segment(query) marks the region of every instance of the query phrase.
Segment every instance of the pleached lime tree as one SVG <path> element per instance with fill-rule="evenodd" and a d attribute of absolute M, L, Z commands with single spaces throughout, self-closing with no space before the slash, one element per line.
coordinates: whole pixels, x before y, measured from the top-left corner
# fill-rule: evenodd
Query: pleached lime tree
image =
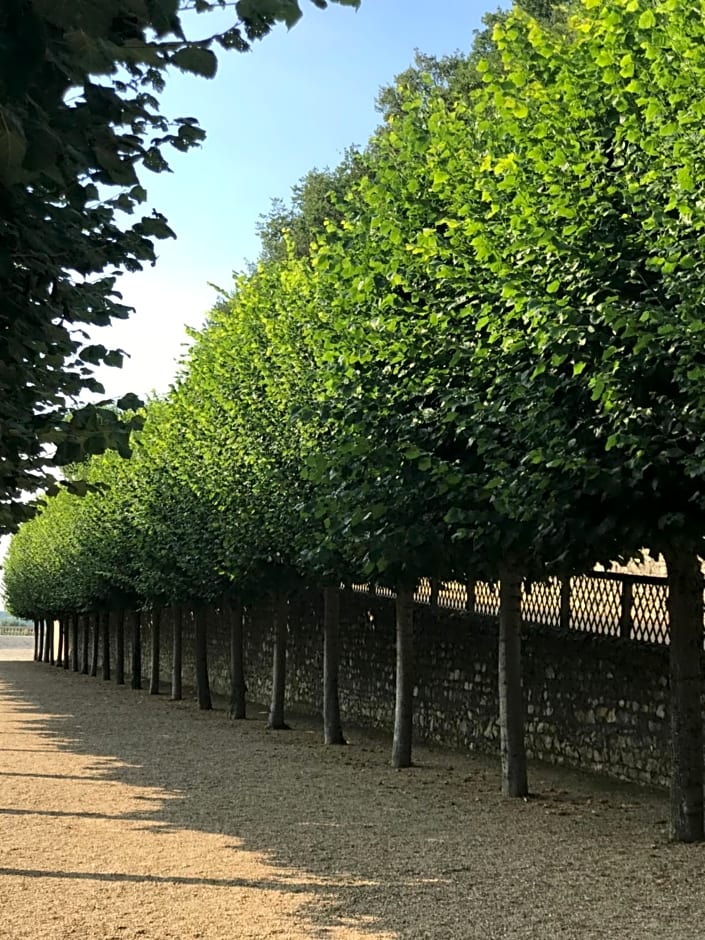
<path fill-rule="evenodd" d="M 61 611 L 74 609 L 81 589 L 74 578 L 82 576 L 77 563 L 77 547 L 71 536 L 71 525 L 76 497 L 64 491 L 45 506 L 36 516 L 31 526 L 25 526 L 13 538 L 3 565 L 6 599 L 10 611 L 18 617 L 38 616 L 53 621 Z"/>
<path fill-rule="evenodd" d="M 304 351 L 308 260 L 293 258 L 284 262 L 264 262 L 256 273 L 239 278 L 232 295 L 217 306 L 189 354 L 186 371 L 174 394 L 174 405 L 185 440 L 181 459 L 194 491 L 214 508 L 221 531 L 223 550 L 221 569 L 230 581 L 230 594 L 238 604 L 265 600 L 272 612 L 274 639 L 271 727 L 284 728 L 284 707 L 288 597 L 302 585 L 299 562 L 303 530 L 298 523 L 297 506 L 302 501 L 300 455 L 307 431 L 303 422 L 295 417 L 296 408 L 306 401 L 309 373 Z"/>
<path fill-rule="evenodd" d="M 411 760 L 413 661 L 412 595 L 419 577 L 464 578 L 472 566 L 496 571 L 499 550 L 510 551 L 512 537 L 521 543 L 520 526 L 502 530 L 486 489 L 497 473 L 476 443 L 483 417 L 488 438 L 499 438 L 488 409 L 481 416 L 482 389 L 462 370 L 476 346 L 472 322 L 493 305 L 488 287 L 467 264 L 458 266 L 437 240 L 437 232 L 450 226 L 443 201 L 434 193 L 434 175 L 440 171 L 427 161 L 427 151 L 441 145 L 439 124 L 428 121 L 429 96 L 410 94 L 388 129 L 374 145 L 368 174 L 352 195 L 351 219 L 332 229 L 314 253 L 321 321 L 318 331 L 321 409 L 328 415 L 323 448 L 311 455 L 310 472 L 315 484 L 314 512 L 323 522 L 324 538 L 318 551 L 341 554 L 353 576 L 381 581 L 397 590 L 397 691 L 393 765 L 407 767 Z M 518 771 L 516 789 L 525 793 L 525 772 Z"/>
<path fill-rule="evenodd" d="M 134 567 L 134 588 L 142 606 L 150 609 L 153 623 L 158 622 L 162 608 L 171 607 L 175 612 L 174 639 L 176 651 L 172 664 L 172 685 L 179 697 L 181 684 L 181 635 L 184 613 L 193 611 L 195 627 L 195 648 L 197 696 L 201 709 L 210 709 L 212 705 L 207 657 L 207 609 L 219 599 L 230 580 L 223 574 L 223 546 L 221 520 L 214 506 L 200 497 L 192 482 L 200 468 L 192 462 L 191 439 L 187 429 L 180 423 L 170 401 L 152 400 L 146 408 L 144 428 L 134 439 L 129 482 L 130 491 L 124 495 L 130 505 L 130 519 L 133 535 Z M 158 688 L 155 661 L 159 659 L 159 631 L 153 628 L 153 673 L 151 685 L 155 692 Z"/>
<path fill-rule="evenodd" d="M 705 525 L 702 370 L 703 228 L 705 218 L 698 193 L 703 185 L 703 143 L 693 129 L 700 123 L 702 106 L 697 89 L 703 80 L 703 6 L 681 8 L 673 2 L 584 1 L 562 31 L 550 31 L 518 12 L 494 31 L 503 67 L 488 70 L 488 82 L 475 110 L 484 153 L 479 173 L 456 190 L 454 203 L 463 231 L 512 301 L 512 319 L 540 369 L 557 376 L 569 372 L 589 397 L 588 409 L 575 416 L 575 426 L 589 425 L 595 444 L 582 453 L 571 446 L 539 450 L 533 458 L 556 468 L 580 495 L 592 489 L 603 496 L 604 510 L 592 525 L 625 552 L 636 539 L 667 558 L 670 579 L 672 731 L 673 751 L 671 827 L 675 839 L 690 841 L 703 839 L 703 775 L 700 652 L 702 645 L 702 581 L 698 562 Z M 462 207 L 469 188 L 488 205 L 485 220 L 468 218 Z M 497 334 L 496 345 L 506 344 L 505 334 Z"/>

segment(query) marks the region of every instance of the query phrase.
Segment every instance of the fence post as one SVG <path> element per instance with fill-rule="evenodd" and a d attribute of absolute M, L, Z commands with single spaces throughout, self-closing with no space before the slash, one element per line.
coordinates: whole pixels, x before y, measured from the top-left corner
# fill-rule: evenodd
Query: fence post
<path fill-rule="evenodd" d="M 439 589 L 439 583 L 438 579 L 432 578 L 430 580 L 430 588 L 429 605 L 432 607 L 438 607 Z"/>
<path fill-rule="evenodd" d="M 465 606 L 467 611 L 474 614 L 476 605 L 475 592 L 476 582 L 473 580 L 469 580 L 466 585 L 466 602 Z"/>
<path fill-rule="evenodd" d="M 559 624 L 562 629 L 570 629 L 570 623 L 571 609 L 570 600 L 570 577 L 560 579 L 560 607 Z"/>
<path fill-rule="evenodd" d="M 631 635 L 632 625 L 631 611 L 633 594 L 633 586 L 631 581 L 623 580 L 622 585 L 620 619 L 620 637 L 626 639 L 630 639 Z"/>

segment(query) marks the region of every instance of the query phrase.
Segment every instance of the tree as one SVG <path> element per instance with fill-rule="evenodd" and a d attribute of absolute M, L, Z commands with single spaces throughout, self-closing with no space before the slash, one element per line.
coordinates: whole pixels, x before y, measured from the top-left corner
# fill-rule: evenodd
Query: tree
<path fill-rule="evenodd" d="M 355 179 L 361 175 L 362 162 L 357 148 L 349 148 L 340 164 L 334 169 L 312 169 L 293 187 L 290 205 L 285 204 L 281 199 L 273 200 L 269 212 L 261 217 L 257 229 L 261 242 L 260 262 L 285 262 L 291 253 L 298 257 L 308 256 L 312 244 L 325 229 L 326 223 L 339 223 L 346 215 L 345 196 Z"/>
<path fill-rule="evenodd" d="M 473 300 L 489 308 L 492 288 L 460 259 L 451 258 L 435 233 L 451 227 L 442 200 L 437 199 L 435 175 L 449 176 L 436 162 L 440 150 L 458 163 L 458 151 L 445 148 L 439 121 L 431 121 L 432 102 L 440 100 L 430 79 L 423 94 L 408 88 L 398 115 L 390 115 L 388 128 L 370 149 L 368 172 L 349 197 L 349 215 L 320 240 L 313 253 L 320 311 L 317 337 L 319 407 L 327 416 L 326 428 L 310 458 L 315 517 L 323 521 L 319 555 L 341 556 L 348 578 L 378 580 L 397 590 L 397 695 L 393 764 L 406 767 L 411 761 L 413 638 L 411 595 L 420 576 L 467 579 L 471 565 L 495 571 L 512 527 L 491 509 L 489 484 L 496 475 L 476 443 L 482 432 L 481 412 L 487 369 L 467 375 L 462 368 L 472 352 Z M 464 168 L 468 144 L 460 145 Z M 495 433 L 486 413 L 487 435 Z"/>
<path fill-rule="evenodd" d="M 416 50 L 413 65 L 396 76 L 393 83 L 380 89 L 375 105 L 387 124 L 392 117 L 401 118 L 411 93 L 414 97 L 443 99 L 446 104 L 468 101 L 472 93 L 482 85 L 484 71 L 478 70 L 478 63 L 484 63 L 498 54 L 493 38 L 494 26 L 504 22 L 509 14 L 508 9 L 485 13 L 482 19 L 483 28 L 475 31 L 470 49 L 467 53 L 459 51 L 439 58 Z M 564 23 L 571 4 L 553 0 L 515 0 L 513 5 L 543 23 L 553 26 Z M 385 124 L 378 131 L 384 134 Z"/>
<path fill-rule="evenodd" d="M 217 568 L 224 573 L 224 604 L 229 607 L 264 600 L 273 616 L 272 727 L 285 727 L 284 714 L 288 597 L 301 584 L 299 556 L 305 533 L 298 523 L 297 507 L 303 497 L 299 454 L 308 430 L 294 410 L 308 400 L 309 374 L 304 353 L 307 329 L 300 311 L 308 309 L 307 258 L 292 258 L 286 262 L 264 262 L 257 271 L 237 279 L 234 293 L 217 305 L 188 355 L 187 369 L 172 398 L 185 446 L 177 447 L 179 472 L 206 506 L 210 506 L 223 550 Z M 242 653 L 232 658 L 235 665 Z"/>
<path fill-rule="evenodd" d="M 702 582 L 697 561 L 704 528 L 702 358 L 695 338 L 702 332 L 703 212 L 695 195 L 704 182 L 702 141 L 690 129 L 699 122 L 700 102 L 694 91 L 702 80 L 703 9 L 680 10 L 673 3 L 587 2 L 569 19 L 568 30 L 550 32 L 517 12 L 494 31 L 503 62 L 499 71 L 487 62 L 487 88 L 477 112 L 486 154 L 472 188 L 483 193 L 489 223 L 462 215 L 463 227 L 484 264 L 502 280 L 514 307 L 502 326 L 515 325 L 540 370 L 550 371 L 559 385 L 581 387 L 590 398 L 573 423 L 586 429 L 586 448 L 542 450 L 536 458 L 557 468 L 579 493 L 600 493 L 608 511 L 601 517 L 602 538 L 611 538 L 622 552 L 636 539 L 667 558 L 670 582 L 673 769 L 671 826 L 674 837 L 685 842 L 703 839 L 703 779 L 700 650 L 702 646 Z"/>
<path fill-rule="evenodd" d="M 162 215 L 155 211 L 130 225 L 128 220 L 148 198 L 139 170 L 168 171 L 165 149 L 189 150 L 205 136 L 193 117 L 170 120 L 160 114 L 158 98 L 169 66 L 212 78 L 218 65 L 212 45 L 243 51 L 281 20 L 291 27 L 302 14 L 298 0 L 238 0 L 233 25 L 219 34 L 196 40 L 186 39 L 178 0 L 78 0 L 68 5 L 41 0 L 7 0 L 0 12 L 0 183 L 0 334 L 3 346 L 3 367 L 0 373 L 0 531 L 9 531 L 32 510 L 18 496 L 54 485 L 53 469 L 114 445 L 125 455 L 131 422 L 121 419 L 119 412 L 99 405 L 76 406 L 81 393 L 103 391 L 91 372 L 100 363 L 119 367 L 123 353 L 89 341 L 87 329 L 130 314 L 116 289 L 116 276 L 155 261 L 154 240 L 174 236 Z M 204 13 L 229 5 L 223 0 L 197 0 L 182 7 Z M 356 0 L 336 0 L 356 7 Z"/>

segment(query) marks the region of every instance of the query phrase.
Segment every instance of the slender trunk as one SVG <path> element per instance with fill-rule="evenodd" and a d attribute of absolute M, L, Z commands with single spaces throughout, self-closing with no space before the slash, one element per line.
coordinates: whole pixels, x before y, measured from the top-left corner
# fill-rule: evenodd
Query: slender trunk
<path fill-rule="evenodd" d="M 75 611 L 72 616 L 71 625 L 72 641 L 71 645 L 72 661 L 72 669 L 75 673 L 79 671 L 79 614 Z"/>
<path fill-rule="evenodd" d="M 704 837 L 703 796 L 703 726 L 701 704 L 702 684 L 703 618 L 702 610 L 703 580 L 697 555 L 687 551 L 675 550 L 666 555 L 669 582 L 668 605 L 670 636 L 671 747 L 672 753 L 671 786 L 671 835 L 674 840 L 684 842 L 702 841 Z"/>
<path fill-rule="evenodd" d="M 54 666 L 55 663 L 55 622 L 53 614 L 49 622 L 49 663 Z"/>
<path fill-rule="evenodd" d="M 102 679 L 107 681 L 111 679 L 110 658 L 110 615 L 109 611 L 105 611 L 102 618 L 103 623 L 102 644 Z"/>
<path fill-rule="evenodd" d="M 226 606 L 230 620 L 230 705 L 229 712 L 231 719 L 246 719 L 246 687 L 244 671 L 243 634 L 243 609 L 242 604 L 239 600 Z"/>
<path fill-rule="evenodd" d="M 171 696 L 172 700 L 182 700 L 182 648 L 183 626 L 183 608 L 179 606 L 173 610 L 172 667 L 172 685 Z"/>
<path fill-rule="evenodd" d="M 142 666 L 141 643 L 141 610 L 135 610 L 133 617 L 132 656 L 131 671 L 132 669 L 131 684 L 132 689 L 138 690 L 142 688 Z"/>
<path fill-rule="evenodd" d="M 522 686 L 521 653 L 521 573 L 516 567 L 508 564 L 502 566 L 500 574 L 499 659 L 499 689 L 500 739 L 502 791 L 505 796 L 524 797 L 528 795 L 527 769 L 524 733 L 524 708 Z"/>
<path fill-rule="evenodd" d="M 208 671 L 207 646 L 207 627 L 208 607 L 202 606 L 195 611 L 195 650 L 197 691 L 198 705 L 201 710 L 208 710 L 212 708 Z"/>
<path fill-rule="evenodd" d="M 159 688 L 160 666 L 160 638 L 161 616 L 161 609 L 157 607 L 152 609 L 151 623 L 152 627 L 152 654 L 151 671 L 149 691 L 149 695 L 158 695 L 160 690 Z"/>
<path fill-rule="evenodd" d="M 62 631 L 64 636 L 63 655 L 63 669 L 68 670 L 70 666 L 69 650 L 70 628 L 70 615 L 66 614 L 62 619 Z"/>
<path fill-rule="evenodd" d="M 34 641 L 33 660 L 36 661 L 38 657 L 39 633 L 39 621 L 35 618 L 33 622 L 34 632 Z"/>
<path fill-rule="evenodd" d="M 396 600 L 396 695 L 394 729 L 391 764 L 396 768 L 404 768 L 412 765 L 412 739 L 414 668 L 413 624 L 414 618 L 414 590 L 406 588 L 398 588 Z"/>
<path fill-rule="evenodd" d="M 115 677 L 117 684 L 123 685 L 125 681 L 124 669 L 125 649 L 124 640 L 125 642 L 125 611 L 121 607 L 117 612 L 116 637 L 116 654 Z"/>
<path fill-rule="evenodd" d="M 99 653 L 100 646 L 99 641 L 99 624 L 100 616 L 98 612 L 94 612 L 92 615 L 92 653 L 90 674 L 93 678 L 97 676 Z"/>
<path fill-rule="evenodd" d="M 42 661 L 44 653 L 44 642 L 45 622 L 44 618 L 40 618 L 38 622 L 39 635 L 38 640 L 38 645 L 36 657 L 38 661 Z"/>
<path fill-rule="evenodd" d="M 329 745 L 342 745 L 346 743 L 342 729 L 339 702 L 338 675 L 339 671 L 339 636 L 340 602 L 339 589 L 335 586 L 325 586 L 324 591 L 324 608 L 323 696 L 324 744 Z"/>
<path fill-rule="evenodd" d="M 52 641 L 51 634 L 51 623 L 50 618 L 46 617 L 44 621 L 44 640 L 43 661 L 46 663 L 50 663 L 51 659 L 51 645 Z"/>
<path fill-rule="evenodd" d="M 88 613 L 84 612 L 82 616 L 83 618 L 83 629 L 82 634 L 83 638 L 82 647 L 82 666 L 81 670 L 82 674 L 89 675 L 89 648 L 90 640 L 89 636 L 90 618 Z"/>
<path fill-rule="evenodd" d="M 271 704 L 267 728 L 274 730 L 287 730 L 289 726 L 285 723 L 284 715 L 286 676 L 286 670 L 288 603 L 285 595 L 275 597 L 273 605 L 273 628 L 274 632 Z"/>
<path fill-rule="evenodd" d="M 58 645 L 56 661 L 55 665 L 59 667 L 63 667 L 64 643 L 64 626 L 65 620 L 63 616 L 60 616 L 58 620 Z"/>

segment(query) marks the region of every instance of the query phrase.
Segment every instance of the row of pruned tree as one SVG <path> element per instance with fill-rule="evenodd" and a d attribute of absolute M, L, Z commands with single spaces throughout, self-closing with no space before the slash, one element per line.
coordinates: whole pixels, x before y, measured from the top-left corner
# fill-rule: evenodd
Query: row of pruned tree
<path fill-rule="evenodd" d="M 37 617 L 34 622 L 34 660 L 95 677 L 99 675 L 106 681 L 113 678 L 118 685 L 124 685 L 128 675 L 132 689 L 141 689 L 143 681 L 143 627 L 148 626 L 150 638 L 149 692 L 156 695 L 161 692 L 162 626 L 165 614 L 169 615 L 171 631 L 171 699 L 180 701 L 183 696 L 183 643 L 184 621 L 192 618 L 195 626 L 194 639 L 196 689 L 199 706 L 206 710 L 212 707 L 207 655 L 207 629 L 208 611 L 204 608 L 194 611 L 178 607 L 168 611 L 154 607 L 146 610 L 106 609 L 90 612 L 63 612 L 57 616 Z M 239 662 L 231 662 L 231 677 L 230 716 L 238 719 L 246 717 L 245 684 L 241 640 L 231 644 L 234 655 L 240 655 Z M 229 615 L 233 637 L 242 636 L 242 608 L 217 611 Z"/>
<path fill-rule="evenodd" d="M 673 741 L 672 830 L 678 840 L 703 838 L 702 643 L 702 581 L 699 563 L 705 519 L 705 321 L 702 316 L 705 257 L 705 179 L 699 86 L 705 74 L 703 3 L 684 9 L 672 0 L 586 0 L 567 13 L 521 9 L 498 16 L 469 59 L 446 60 L 381 97 L 386 122 L 364 152 L 348 156 L 327 199 L 306 200 L 320 191 L 310 177 L 296 192 L 294 236 L 267 226 L 264 258 L 210 314 L 168 399 L 149 404 L 129 461 L 100 456 L 76 474 L 99 487 L 83 499 L 63 493 L 17 534 L 8 559 L 7 582 L 12 609 L 27 616 L 126 605 L 196 604 L 224 596 L 243 604 L 265 592 L 279 599 L 303 580 L 327 590 L 326 687 L 335 694 L 335 588 L 343 581 L 376 580 L 397 590 L 397 703 L 392 761 L 400 767 L 411 763 L 412 594 L 419 577 L 462 581 L 480 575 L 501 580 L 499 691 L 503 788 L 510 795 L 526 794 L 520 647 L 522 578 L 580 570 L 649 549 L 668 561 Z M 285 629 L 281 615 L 276 623 L 274 690 L 281 703 Z"/>

